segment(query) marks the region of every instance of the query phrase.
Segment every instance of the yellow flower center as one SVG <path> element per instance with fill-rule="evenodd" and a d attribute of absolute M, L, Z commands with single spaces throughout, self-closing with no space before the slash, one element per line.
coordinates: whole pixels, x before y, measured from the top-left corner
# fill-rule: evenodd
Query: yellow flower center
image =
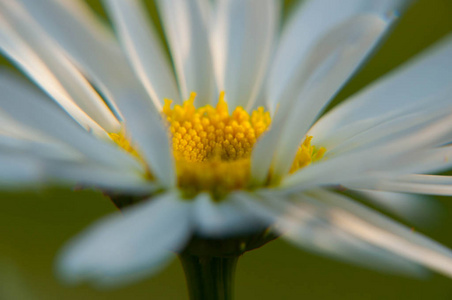
<path fill-rule="evenodd" d="M 208 105 L 198 108 L 194 107 L 195 93 L 182 105 L 176 105 L 171 109 L 171 101 L 167 99 L 162 113 L 166 116 L 172 137 L 173 152 L 175 159 L 179 186 L 184 192 L 187 197 L 191 197 L 202 191 L 208 191 L 216 198 L 220 198 L 229 191 L 246 188 L 250 175 L 250 158 L 252 149 L 257 140 L 267 129 L 271 122 L 270 114 L 262 108 L 255 110 L 251 115 L 239 106 L 230 114 L 228 110 L 228 106 L 224 99 L 224 91 L 215 107 Z"/>
<path fill-rule="evenodd" d="M 241 107 L 237 107 L 230 113 L 226 102 L 224 92 L 221 92 L 217 106 L 208 105 L 197 108 L 194 105 L 196 94 L 192 93 L 191 97 L 182 104 L 171 107 L 172 100 L 166 100 L 162 113 L 166 119 L 169 130 L 171 135 L 179 188 L 187 198 L 192 198 L 201 192 L 208 192 L 216 199 L 221 199 L 230 191 L 249 188 L 250 179 L 251 152 L 257 140 L 271 125 L 271 115 L 261 107 L 249 113 Z M 323 157 L 325 150 L 311 145 L 312 137 L 307 137 L 298 150 L 297 154 L 290 171 L 292 173 Z M 111 138 L 122 148 L 141 160 L 140 156 L 123 134 L 110 134 Z"/>
<path fill-rule="evenodd" d="M 181 105 L 175 105 L 172 109 L 170 100 L 165 101 L 163 112 L 167 119 L 172 138 L 173 152 L 175 158 L 179 187 L 189 198 L 203 191 L 209 192 L 217 199 L 234 190 L 243 189 L 249 187 L 250 177 L 251 153 L 254 145 L 259 137 L 268 129 L 271 123 L 270 114 L 261 107 L 255 110 L 250 114 L 241 107 L 236 107 L 230 114 L 222 91 L 216 108 L 210 105 L 197 108 L 194 105 L 196 94 L 192 93 L 191 97 Z M 291 170 L 293 172 L 308 165 L 313 161 L 320 159 L 326 151 L 322 148 L 318 150 L 311 144 L 312 137 L 308 137 L 299 149 Z"/>
<path fill-rule="evenodd" d="M 222 92 L 216 107 L 208 105 L 195 109 L 194 102 L 196 94 L 192 93 L 190 99 L 185 101 L 183 105 L 176 105 L 171 109 L 171 100 L 165 100 L 163 112 L 167 119 L 172 137 L 173 151 L 176 161 L 181 161 L 199 163 L 214 160 L 220 160 L 226 162 L 234 161 L 249 157 L 253 147 L 257 139 L 269 126 L 271 122 L 271 118 L 268 112 L 264 112 L 264 108 L 259 108 L 250 115 L 241 107 L 237 107 L 230 115 L 228 111 L 228 106 L 224 99 L 224 92 Z"/>

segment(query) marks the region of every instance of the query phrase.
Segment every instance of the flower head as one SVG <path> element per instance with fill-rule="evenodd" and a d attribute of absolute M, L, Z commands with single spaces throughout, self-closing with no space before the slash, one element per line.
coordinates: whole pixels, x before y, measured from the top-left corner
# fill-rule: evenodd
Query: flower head
<path fill-rule="evenodd" d="M 0 186 L 17 186 L 55 183 L 102 189 L 124 213 L 102 220 L 67 246 L 60 259 L 61 270 L 66 276 L 77 279 L 87 277 L 102 283 L 132 278 L 158 270 L 170 256 L 168 250 L 181 251 L 195 239 L 201 238 L 225 241 L 239 237 L 239 252 L 256 247 L 250 236 L 266 241 L 275 233 L 305 248 L 373 267 L 415 272 L 422 266 L 452 276 L 452 253 L 429 239 L 352 200 L 352 192 L 365 193 L 369 198 L 378 199 L 382 193 L 399 200 L 413 197 L 402 193 L 452 194 L 450 176 L 429 175 L 450 168 L 452 121 L 451 95 L 452 43 L 451 37 L 322 116 L 324 109 L 391 28 L 408 1 L 396 0 L 309 0 L 298 6 L 288 21 L 281 26 L 279 1 L 270 0 L 156 0 L 170 52 L 170 61 L 139 0 L 104 0 L 117 36 L 79 1 L 36 0 L 0 0 L 0 49 L 48 95 L 35 90 L 5 70 L 0 76 L 0 164 Z"/>

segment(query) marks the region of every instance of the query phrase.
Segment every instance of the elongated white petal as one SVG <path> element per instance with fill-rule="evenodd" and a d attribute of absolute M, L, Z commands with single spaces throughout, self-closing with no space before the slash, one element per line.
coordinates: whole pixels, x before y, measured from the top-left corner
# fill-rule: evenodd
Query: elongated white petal
<path fill-rule="evenodd" d="M 39 157 L 51 159 L 56 160 L 79 160 L 83 158 L 80 152 L 63 144 L 57 143 L 44 142 L 35 140 L 31 140 L 17 137 L 0 134 L 0 151 L 5 152 L 29 154 L 35 155 Z"/>
<path fill-rule="evenodd" d="M 409 175 L 404 175 L 396 178 L 396 181 L 418 184 L 423 185 L 421 184 L 429 185 L 427 184 L 438 185 L 452 185 L 452 176 L 444 175 L 419 174 L 407 174 Z"/>
<path fill-rule="evenodd" d="M 448 146 L 430 149 L 421 154 L 417 159 L 407 163 L 407 165 L 404 169 L 406 173 L 430 173 L 441 172 L 446 171 L 452 167 L 452 146 Z M 394 166 L 399 167 L 400 166 Z"/>
<path fill-rule="evenodd" d="M 364 188 L 373 189 L 396 192 L 401 192 L 434 195 L 443 195 L 452 196 L 452 177 L 450 176 L 428 175 L 416 174 L 415 174 L 392 178 L 371 180 L 360 182 L 351 182 L 350 187 L 362 186 Z"/>
<path fill-rule="evenodd" d="M 275 37 L 279 23 L 279 2 L 271 0 L 222 0 L 217 3 L 214 29 L 212 33 L 213 58 L 217 83 L 219 90 L 225 91 L 228 104 L 233 108 L 239 106 L 248 108 L 252 106 L 257 96 L 264 78 Z"/>
<path fill-rule="evenodd" d="M 401 193 L 397 193 L 381 191 L 359 189 L 361 190 L 352 191 L 356 194 L 360 195 L 363 200 L 371 203 L 376 206 L 384 209 L 397 215 L 415 225 L 422 226 L 427 226 L 434 225 L 438 219 L 439 213 L 439 207 L 437 202 L 431 200 L 431 198 L 420 195 Z"/>
<path fill-rule="evenodd" d="M 383 170 L 381 168 L 377 168 L 370 173 L 366 174 L 364 182 L 367 184 L 368 180 L 374 181 L 378 179 L 396 178 L 402 176 L 415 173 L 419 174 L 424 173 L 437 173 L 447 171 L 452 167 L 452 146 L 442 146 L 444 147 L 432 148 L 434 149 L 428 148 L 424 150 L 414 151 L 403 156 L 389 165 L 384 167 Z M 355 184 L 359 184 L 359 179 L 353 183 Z"/>
<path fill-rule="evenodd" d="M 268 173 L 270 169 L 273 162 L 273 156 L 278 147 L 278 143 L 280 142 L 281 132 L 283 130 L 285 123 L 286 119 L 276 117 L 272 122 L 270 130 L 265 133 L 257 142 L 254 146 L 251 157 L 251 172 L 253 183 L 257 185 L 262 185 L 268 178 Z"/>
<path fill-rule="evenodd" d="M 0 152 L 0 189 L 22 189 L 39 185 L 42 181 L 41 171 L 39 162 L 29 157 L 22 157 L 4 153 Z"/>
<path fill-rule="evenodd" d="M 119 46 L 115 40 L 113 34 L 108 26 L 101 21 L 89 7 L 86 3 L 76 0 L 58 1 L 60 0 L 44 0 L 37 2 L 33 0 L 18 0 L 27 10 L 42 27 L 60 44 L 73 56 L 84 62 L 87 61 L 94 63 L 95 68 L 100 68 L 99 64 L 105 63 L 103 59 L 99 60 L 103 55 L 109 57 L 114 53 L 119 54 Z M 93 56 L 84 55 L 89 53 Z M 113 76 L 121 74 L 110 74 Z M 96 48 L 98 51 L 91 51 Z"/>
<path fill-rule="evenodd" d="M 16 2 L 1 0 L 0 5 L 4 11 L 2 18 L 7 20 L 27 46 L 37 55 L 51 73 L 54 80 L 60 83 L 71 99 L 106 130 L 112 132 L 119 130 L 119 123 L 105 103 L 84 77 L 62 52 L 59 48 L 47 35 Z M 35 66 L 29 64 L 22 66 L 26 69 L 35 68 Z M 21 54 L 14 53 L 9 56 L 15 56 Z M 1 27 L 5 30 L 9 29 L 6 27 Z M 43 86 L 44 90 L 48 85 Z M 65 103 L 60 103 L 64 107 Z M 28 58 L 20 59 L 23 61 Z M 9 33 L 14 35 L 14 32 Z M 49 91 L 50 95 L 53 92 Z"/>
<path fill-rule="evenodd" d="M 81 2 L 75 1 L 60 2 L 53 0 L 44 0 L 40 6 L 33 1 L 23 0 L 30 13 L 35 17 L 75 61 L 83 67 L 109 99 L 113 99 L 114 106 L 120 109 L 122 115 L 127 119 L 126 124 L 130 130 L 130 134 L 146 157 L 157 177 L 171 186 L 174 182 L 172 159 L 166 134 L 155 111 L 147 105 L 148 97 L 144 89 L 136 79 L 125 58 L 110 34 L 89 11 Z M 47 14 L 53 12 L 52 18 Z"/>
<path fill-rule="evenodd" d="M 199 105 L 210 103 L 212 101 L 215 91 L 212 63 L 212 59 L 208 37 L 208 24 L 209 2 L 206 0 L 158 0 L 157 2 L 169 44 L 176 70 L 182 98 L 187 100 L 191 92 L 196 92 L 198 96 L 196 102 Z"/>
<path fill-rule="evenodd" d="M 2 30 L 0 30 L 0 49 L 3 53 L 17 64 L 23 71 L 37 82 L 40 86 L 44 87 L 45 91 L 54 99 L 82 126 L 88 130 L 92 131 L 100 136 L 105 135 L 105 131 L 74 103 L 61 85 L 47 68 L 31 49 L 21 40 L 17 36 L 11 35 L 12 29 L 10 25 L 3 20 L 0 15 L 0 23 Z"/>
<path fill-rule="evenodd" d="M 114 193 L 126 193 L 129 195 L 146 195 L 152 192 L 157 188 L 156 184 L 149 181 L 143 174 L 132 169 L 118 168 L 101 165 L 84 157 L 80 157 L 80 154 L 76 155 L 72 152 L 68 152 L 65 148 L 55 148 L 55 145 L 27 141 L 9 138 L 11 139 L 5 142 L 5 137 L 0 135 L 0 162 L 2 162 L 2 167 L 0 173 L 0 189 L 10 189 L 21 188 L 23 189 L 40 187 L 44 185 L 55 185 L 73 187 L 93 188 Z"/>
<path fill-rule="evenodd" d="M 118 214 L 106 218 L 94 224 L 84 233 L 72 240 L 63 251 L 59 259 L 58 267 L 61 274 L 66 280 L 77 281 L 84 279 L 93 279 L 100 285 L 115 284 L 138 278 L 148 274 L 156 272 L 164 266 L 171 256 L 171 251 L 178 251 L 184 246 L 191 234 L 190 213 L 190 205 L 174 198 L 178 196 L 170 193 L 137 205 L 125 210 L 123 216 Z"/>
<path fill-rule="evenodd" d="M 42 165 L 42 176 L 46 178 L 46 182 L 52 184 L 68 186 L 76 186 L 82 188 L 89 188 L 100 189 L 107 192 L 131 195 L 147 195 L 155 190 L 157 185 L 151 182 L 141 173 L 129 169 L 109 167 L 97 164 L 91 161 L 56 161 L 52 159 L 46 159 L 40 158 Z"/>
<path fill-rule="evenodd" d="M 34 128 L 26 127 L 12 119 L 0 109 L 0 150 L 7 152 L 31 152 L 40 156 L 55 159 L 76 159 L 81 157 L 81 153 L 75 149 L 70 147 L 69 146 L 47 136 L 43 133 L 36 130 Z"/>
<path fill-rule="evenodd" d="M 435 184 L 428 184 L 405 182 L 401 182 L 385 181 L 379 183 L 376 185 L 379 189 L 396 192 L 401 192 L 421 194 L 429 195 L 452 196 L 452 185 L 448 184 L 449 185 Z"/>
<path fill-rule="evenodd" d="M 341 130 L 346 131 L 346 126 L 351 126 L 367 120 L 377 119 L 382 116 L 386 116 L 392 112 L 399 112 L 409 108 L 418 106 L 421 110 L 423 105 L 428 108 L 430 97 L 450 87 L 452 83 L 450 72 L 452 65 L 450 58 L 452 54 L 452 36 L 449 36 L 417 57 L 378 81 L 347 101 L 338 106 L 319 120 L 314 126 L 309 133 L 315 136 L 321 144 L 335 144 L 328 142 Z"/>
<path fill-rule="evenodd" d="M 404 257 L 408 259 L 449 276 L 452 276 L 452 251 L 420 234 L 412 231 L 411 229 L 398 224 L 384 216 L 370 210 L 343 196 L 326 191 L 316 191 L 316 195 L 319 201 L 323 201 L 332 206 L 329 216 L 332 223 L 339 228 L 364 241 Z"/>
<path fill-rule="evenodd" d="M 101 91 L 109 105 L 120 118 L 121 115 L 116 106 L 116 99 L 126 90 L 140 90 L 144 88 L 137 79 L 132 69 L 110 29 L 95 15 L 85 2 L 74 0 L 63 1 L 55 0 L 44 0 L 39 2 L 32 0 L 20 0 L 27 10 L 54 40 L 83 71 L 94 85 Z"/>
<path fill-rule="evenodd" d="M 276 177 L 284 176 L 289 170 L 299 146 L 304 138 L 307 131 L 314 122 L 323 108 L 332 98 L 368 55 L 390 25 L 387 21 L 372 15 L 364 15 L 350 20 L 340 25 L 329 33 L 315 48 L 305 70 L 307 80 L 293 107 L 288 110 L 288 114 L 284 116 L 285 112 L 281 110 L 281 117 L 288 118 L 278 144 L 278 148 L 274 158 L 274 173 Z"/>
<path fill-rule="evenodd" d="M 20 0 L 26 5 L 27 9 L 68 54 L 88 74 L 90 79 L 96 84 L 111 103 L 121 111 L 121 116 L 126 115 L 126 124 L 130 130 L 130 134 L 134 140 L 140 147 L 156 176 L 170 186 L 175 182 L 173 174 L 172 158 L 168 143 L 162 141 L 167 139 L 159 118 L 152 109 L 147 107 L 148 96 L 144 88 L 137 80 L 116 42 L 110 32 L 106 30 L 95 16 L 82 2 L 69 0 L 68 1 L 44 0 L 38 5 L 36 1 Z"/>
<path fill-rule="evenodd" d="M 272 198 L 271 194 L 261 195 L 260 199 L 242 198 L 243 202 L 249 210 L 266 219 L 268 218 L 273 219 L 274 225 L 274 230 L 283 235 L 283 237 L 298 246 L 313 252 L 318 253 L 379 270 L 401 273 L 418 274 L 422 274 L 423 269 L 411 262 L 399 256 L 374 246 L 355 237 L 331 224 L 325 216 L 325 209 L 318 203 L 309 199 L 307 196 L 299 196 L 300 202 L 304 201 L 296 205 L 287 203 L 287 199 L 282 198 Z"/>
<path fill-rule="evenodd" d="M 1 165 L 0 186 L 4 189 L 9 184 L 11 188 L 39 187 L 43 183 L 70 186 L 80 185 L 79 186 L 100 188 L 111 191 L 134 194 L 142 194 L 153 189 L 150 183 L 143 175 L 132 168 L 115 168 L 103 166 L 91 161 L 79 151 L 54 139 L 47 137 L 33 129 L 23 127 L 1 114 L 0 125 L 0 149 Z M 3 129 L 7 131 L 2 133 Z"/>
<path fill-rule="evenodd" d="M 166 187 L 173 187 L 176 183 L 174 161 L 170 144 L 169 135 L 161 117 L 145 99 L 140 90 L 123 90 L 122 94 L 118 94 L 117 103 L 125 118 L 128 131 L 131 135 L 132 141 L 138 144 L 140 150 L 146 159 L 153 173 L 161 182 Z"/>
<path fill-rule="evenodd" d="M 0 73 L 0 88 L 2 91 L 0 98 L 0 105 L 3 111 L 11 117 L 25 126 L 30 127 L 74 148 L 93 160 L 106 165 L 142 170 L 142 167 L 130 156 L 122 151 L 111 143 L 104 141 L 98 139 L 80 127 L 63 111 L 55 105 L 39 91 L 34 89 L 10 73 Z"/>
<path fill-rule="evenodd" d="M 438 119 L 447 114 L 452 108 L 452 104 L 450 101 L 450 96 L 452 93 L 452 87 L 442 94 L 427 98 L 430 104 L 426 107 L 422 106 L 416 110 L 413 106 L 414 112 L 406 111 L 397 115 L 391 113 L 386 117 L 382 117 L 379 122 L 372 122 L 367 123 L 370 125 L 368 129 L 355 127 L 344 128 L 342 134 L 338 132 L 333 141 L 323 141 L 327 143 L 322 145 L 331 153 L 335 155 L 366 147 L 370 148 L 404 136 L 421 128 L 426 124 Z M 362 122 L 358 122 L 361 126 L 365 126 Z M 360 131 L 353 132 L 355 128 Z"/>
<path fill-rule="evenodd" d="M 156 106 L 161 109 L 165 98 L 171 99 L 177 103 L 181 103 L 179 94 L 174 75 L 168 62 L 159 39 L 154 31 L 151 24 L 145 15 L 145 9 L 141 4 L 139 0 L 105 0 L 112 14 L 113 20 L 129 59 L 134 67 L 135 71 L 153 100 Z"/>
<path fill-rule="evenodd" d="M 298 93 L 291 96 L 288 101 L 281 103 L 270 131 L 262 137 L 256 146 L 256 154 L 253 153 L 253 164 L 257 164 L 260 157 L 259 153 L 260 143 L 267 143 L 263 140 L 270 139 L 271 148 L 265 151 L 270 152 L 274 161 L 266 159 L 267 171 L 273 161 L 273 168 L 274 180 L 277 181 L 289 171 L 298 148 L 308 130 L 324 107 L 332 97 L 353 73 L 379 40 L 390 24 L 386 21 L 374 15 L 364 15 L 352 18 L 331 31 L 316 44 L 309 54 L 307 61 L 301 71 L 303 76 L 297 83 Z"/>
<path fill-rule="evenodd" d="M 28 170 L 34 170 L 34 177 L 28 179 L 29 184 L 47 183 L 68 186 L 77 186 L 100 188 L 104 190 L 133 194 L 141 194 L 150 192 L 154 189 L 153 184 L 145 177 L 143 172 L 139 172 L 132 168 L 118 168 L 101 165 L 91 160 L 76 149 L 54 139 L 49 138 L 33 129 L 19 126 L 11 121 L 7 126 L 8 134 L 1 132 L 5 128 L 4 115 L 0 115 L 0 154 L 4 155 L 13 161 L 22 162 L 17 166 L 18 170 L 14 171 L 2 166 L 4 172 L 3 181 L 0 185 L 10 181 L 13 187 L 18 185 L 14 183 L 18 172 L 22 172 L 23 165 L 29 164 Z"/>
<path fill-rule="evenodd" d="M 243 211 L 240 206 L 235 203 L 240 201 L 240 199 L 227 199 L 219 203 L 215 203 L 208 194 L 201 194 L 195 199 L 193 210 L 194 216 L 194 220 L 196 223 L 196 233 L 204 237 L 211 238 L 226 238 L 232 236 L 240 236 L 261 231 L 265 229 L 265 223 L 251 213 Z"/>
<path fill-rule="evenodd" d="M 377 171 L 395 171 L 393 164 L 398 164 L 403 165 L 419 157 L 427 149 L 440 143 L 444 140 L 444 136 L 448 135 L 452 129 L 452 119 L 449 115 L 431 123 L 415 132 L 411 132 L 406 136 L 377 147 L 340 155 L 328 159 L 310 166 L 288 177 L 284 180 L 283 185 L 288 186 L 295 190 L 305 189 L 312 184 L 316 185 L 329 184 L 340 184 L 345 183 L 349 180 L 354 180 L 363 179 L 367 176 L 372 178 L 372 172 Z"/>
<path fill-rule="evenodd" d="M 395 19 L 405 5 L 412 1 L 398 0 L 346 0 L 342 1 L 328 0 L 309 0 L 304 2 L 295 10 L 282 34 L 280 45 L 277 51 L 274 63 L 270 70 L 269 87 L 270 101 L 272 101 L 270 107 L 275 110 L 277 103 L 294 98 L 300 89 L 300 80 L 304 75 L 300 70 L 304 68 L 303 65 L 309 63 L 309 54 L 315 46 L 329 32 L 343 23 L 358 16 L 367 15 L 372 15 L 384 19 L 389 23 Z"/>

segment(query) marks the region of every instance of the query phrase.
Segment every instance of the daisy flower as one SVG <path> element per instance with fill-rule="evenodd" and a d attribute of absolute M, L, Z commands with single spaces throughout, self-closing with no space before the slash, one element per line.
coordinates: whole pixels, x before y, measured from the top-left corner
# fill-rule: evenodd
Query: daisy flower
<path fill-rule="evenodd" d="M 171 251 L 181 254 L 190 284 L 190 271 L 200 270 L 200 257 L 209 259 L 219 266 L 233 265 L 230 259 L 280 236 L 306 249 L 373 268 L 404 273 L 418 273 L 430 269 L 452 277 L 452 251 L 354 200 L 353 195 L 359 193 L 374 202 L 395 210 L 403 205 L 406 214 L 421 194 L 452 195 L 452 177 L 437 174 L 452 167 L 452 72 L 452 38 L 448 37 L 421 55 L 324 114 L 325 108 L 391 29 L 409 2 L 401 0 L 307 0 L 298 5 L 286 22 L 281 19 L 281 0 L 155 0 L 167 44 L 162 44 L 154 23 L 145 13 L 146 9 L 140 0 L 105 0 L 104 4 L 114 28 L 115 35 L 81 0 L 0 0 L 0 48 L 2 53 L 42 89 L 36 89 L 6 69 L 0 73 L 0 186 L 8 188 L 37 187 L 52 184 L 101 189 L 123 211 L 99 221 L 65 247 L 58 261 L 60 273 L 70 280 L 90 279 L 100 284 L 125 282 L 159 271 L 172 256 Z"/>

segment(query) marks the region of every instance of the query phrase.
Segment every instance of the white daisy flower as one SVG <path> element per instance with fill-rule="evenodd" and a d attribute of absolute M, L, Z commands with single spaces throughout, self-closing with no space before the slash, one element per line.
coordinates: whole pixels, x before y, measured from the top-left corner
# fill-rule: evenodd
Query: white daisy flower
<path fill-rule="evenodd" d="M 6 70 L 0 73 L 0 186 L 21 188 L 52 184 L 62 184 L 103 190 L 123 212 L 100 221 L 69 243 L 59 260 L 59 270 L 69 279 L 90 279 L 102 284 L 133 279 L 160 270 L 172 256 L 170 250 L 194 256 L 238 255 L 279 235 L 306 249 L 379 269 L 414 273 L 428 268 L 452 277 L 452 252 L 426 237 L 353 200 L 350 192 L 361 192 L 377 203 L 407 214 L 419 194 L 452 195 L 452 177 L 435 174 L 452 167 L 452 87 L 452 37 L 448 38 L 322 116 L 324 109 L 390 30 L 409 0 L 310 0 L 298 5 L 287 22 L 281 25 L 281 2 L 273 0 L 156 0 L 170 52 L 169 58 L 140 0 L 104 0 L 117 36 L 80 0 L 0 0 L 0 46 L 2 53 L 37 84 L 46 95 Z"/>

